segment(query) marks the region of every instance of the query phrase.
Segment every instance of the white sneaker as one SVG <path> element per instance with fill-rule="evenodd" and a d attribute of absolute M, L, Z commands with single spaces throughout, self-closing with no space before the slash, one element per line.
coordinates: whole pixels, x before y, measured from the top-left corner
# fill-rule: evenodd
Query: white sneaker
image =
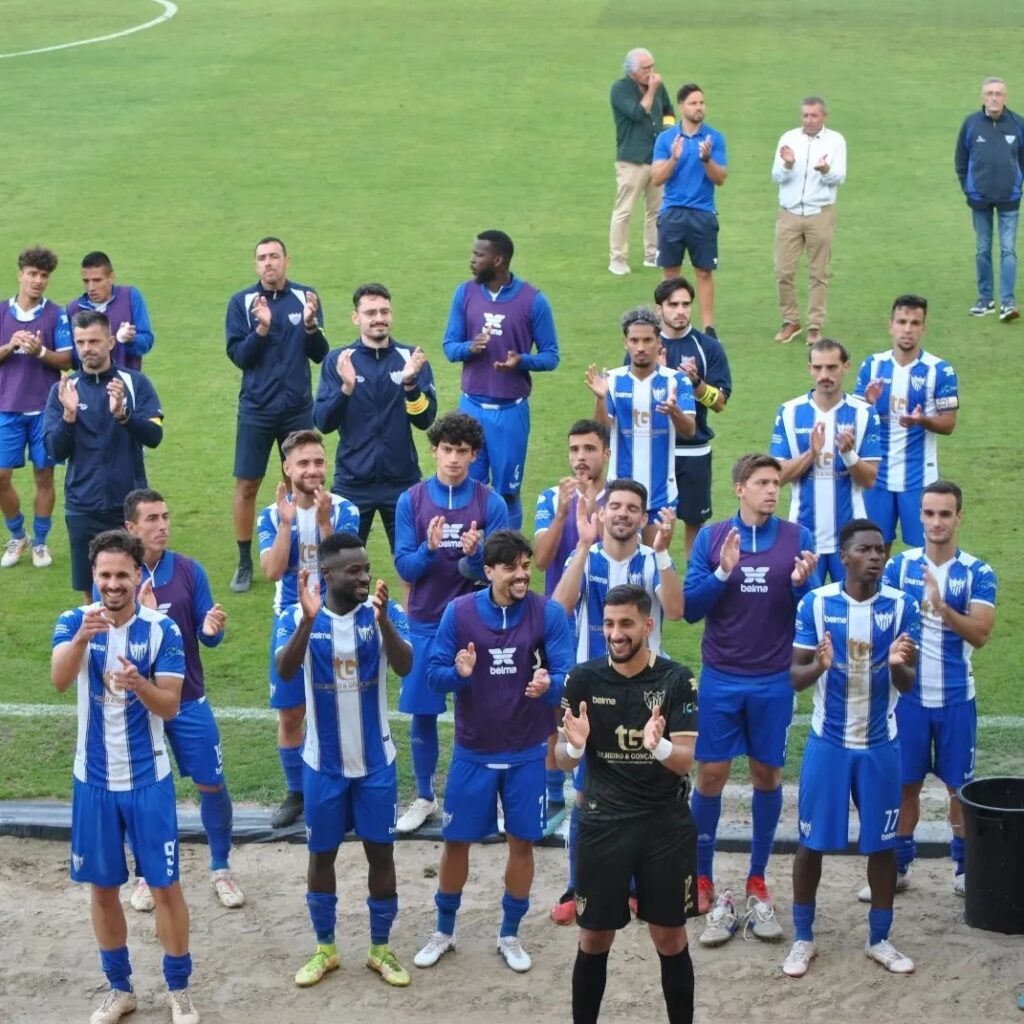
<path fill-rule="evenodd" d="M 149 886 L 144 878 L 140 878 L 135 888 L 132 893 L 129 901 L 132 908 L 139 912 L 152 912 L 155 907 L 155 902 L 151 893 Z"/>
<path fill-rule="evenodd" d="M 906 891 L 910 886 L 909 867 L 906 872 L 898 873 L 895 889 L 896 894 Z M 865 885 L 858 893 L 858 900 L 863 903 L 870 904 L 872 899 L 870 885 Z"/>
<path fill-rule="evenodd" d="M 658 268 L 657 257 L 653 258 L 645 258 L 643 265 L 646 268 Z"/>
<path fill-rule="evenodd" d="M 956 868 L 954 865 L 953 890 L 954 894 L 960 897 L 965 897 L 965 872 L 956 873 Z"/>
<path fill-rule="evenodd" d="M 910 959 L 898 951 L 887 938 L 873 945 L 869 944 L 865 947 L 866 955 L 886 968 L 889 972 L 899 974 L 908 974 L 914 972 L 914 964 Z"/>
<path fill-rule="evenodd" d="M 816 949 L 813 941 L 797 940 L 793 945 L 782 966 L 783 971 L 788 977 L 798 978 L 804 976 L 807 972 L 811 961 L 816 955 Z"/>
<path fill-rule="evenodd" d="M 417 797 L 402 816 L 397 820 L 396 829 L 398 833 L 411 833 L 417 831 L 438 809 L 438 804 L 436 800 L 429 800 Z"/>
<path fill-rule="evenodd" d="M 32 547 L 32 562 L 34 567 L 39 568 L 46 568 L 52 566 L 52 555 L 49 548 L 46 544 L 41 544 Z"/>
<path fill-rule="evenodd" d="M 619 276 L 624 276 L 631 273 L 630 267 L 627 265 L 613 262 L 609 264 L 608 271 L 614 275 Z"/>
<path fill-rule="evenodd" d="M 731 891 L 727 890 L 717 897 L 713 907 L 707 916 L 704 930 L 700 937 L 700 944 L 712 947 L 721 945 L 731 939 L 738 927 L 738 922 Z"/>
<path fill-rule="evenodd" d="M 416 967 L 425 968 L 434 966 L 443 955 L 456 949 L 455 935 L 449 935 L 439 931 L 435 931 L 428 940 L 426 944 L 414 957 L 413 961 Z"/>
<path fill-rule="evenodd" d="M 214 870 L 211 875 L 211 884 L 222 905 L 226 908 L 233 909 L 243 907 L 245 900 L 244 895 L 228 868 Z"/>
<path fill-rule="evenodd" d="M 746 939 L 748 930 L 757 938 L 766 941 L 774 941 L 782 937 L 783 930 L 776 917 L 774 907 L 769 903 L 762 901 L 755 895 L 750 895 L 747 900 L 743 934 Z"/>
<path fill-rule="evenodd" d="M 125 991 L 117 989 L 110 989 L 99 1007 L 90 1015 L 90 1024 L 117 1024 L 121 1017 L 134 1011 L 137 1007 L 137 998 L 134 992 Z"/>
<path fill-rule="evenodd" d="M 167 992 L 167 1002 L 171 1009 L 172 1024 L 199 1024 L 200 1015 L 195 1008 L 188 988 Z"/>
<path fill-rule="evenodd" d="M 29 538 L 27 536 L 17 539 L 11 539 L 6 546 L 3 556 L 0 559 L 0 568 L 5 568 L 12 567 L 17 564 L 25 553 L 29 548 Z"/>
<path fill-rule="evenodd" d="M 524 973 L 530 970 L 532 963 L 531 959 L 522 946 L 518 936 L 499 936 L 497 940 L 497 952 L 502 956 L 509 967 L 519 973 Z"/>

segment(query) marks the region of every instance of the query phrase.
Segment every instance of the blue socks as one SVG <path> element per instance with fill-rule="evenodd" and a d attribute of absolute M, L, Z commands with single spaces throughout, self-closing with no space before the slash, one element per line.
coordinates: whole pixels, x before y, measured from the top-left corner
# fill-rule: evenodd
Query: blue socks
<path fill-rule="evenodd" d="M 964 842 L 964 838 L 953 835 L 950 845 L 950 855 L 956 866 L 955 874 L 959 875 L 964 873 L 965 869 L 964 860 L 965 855 Z"/>
<path fill-rule="evenodd" d="M 896 836 L 896 857 L 897 869 L 899 874 L 905 874 L 916 857 L 916 845 L 913 836 Z"/>
<path fill-rule="evenodd" d="M 893 920 L 893 910 L 871 909 L 868 914 L 869 930 L 869 944 L 873 945 L 888 938 Z"/>
<path fill-rule="evenodd" d="M 294 747 L 278 747 L 279 757 L 288 792 L 302 792 L 302 745 Z"/>
<path fill-rule="evenodd" d="M 385 899 L 376 899 L 372 896 L 367 899 L 367 903 L 370 913 L 370 927 L 371 945 L 383 945 L 388 943 L 392 925 L 397 915 L 398 909 L 397 894 Z"/>
<path fill-rule="evenodd" d="M 33 546 L 38 546 L 46 543 L 48 535 L 52 528 L 52 518 L 35 515 L 33 521 Z"/>
<path fill-rule="evenodd" d="M 307 892 L 306 899 L 311 921 L 319 944 L 324 945 L 334 945 L 337 910 L 337 895 L 333 893 Z"/>
<path fill-rule="evenodd" d="M 579 831 L 579 807 L 574 803 L 570 815 L 567 839 L 568 867 L 568 888 L 575 891 L 576 855 Z"/>
<path fill-rule="evenodd" d="M 435 904 L 437 908 L 437 923 L 436 930 L 447 935 L 454 935 L 456 915 L 461 905 L 461 893 L 444 893 L 439 890 L 435 894 Z"/>
<path fill-rule="evenodd" d="M 721 796 L 707 798 L 694 788 L 691 799 L 691 809 L 698 832 L 697 847 L 697 867 L 698 875 L 713 879 L 712 868 L 717 827 L 721 812 Z"/>
<path fill-rule="evenodd" d="M 181 956 L 173 956 L 166 953 L 163 958 L 163 972 L 167 986 L 170 991 L 177 991 L 187 988 L 192 969 L 191 955 L 187 953 Z"/>
<path fill-rule="evenodd" d="M 228 868 L 232 834 L 233 812 L 232 803 L 226 785 L 215 792 L 199 791 L 201 820 L 209 841 L 212 871 Z"/>
<path fill-rule="evenodd" d="M 410 726 L 410 741 L 414 775 L 416 780 L 418 797 L 431 801 L 435 799 L 433 783 L 439 757 L 439 745 L 437 723 L 437 716 L 432 714 L 413 714 Z"/>
<path fill-rule="evenodd" d="M 781 815 L 783 803 L 783 791 L 781 785 L 774 790 L 764 791 L 754 788 L 751 801 L 752 821 L 752 837 L 749 875 L 763 877 L 772 848 L 777 827 Z"/>
<path fill-rule="evenodd" d="M 504 914 L 499 935 L 503 937 L 517 935 L 519 924 L 529 907 L 529 898 L 521 899 L 511 896 L 506 889 L 503 895 L 501 903 Z"/>
<path fill-rule="evenodd" d="M 545 769 L 546 793 L 546 799 L 549 804 L 564 804 L 565 800 L 564 787 L 566 777 L 566 773 L 561 770 L 557 769 Z"/>
<path fill-rule="evenodd" d="M 20 511 L 16 517 L 9 519 L 5 518 L 5 524 L 10 532 L 12 539 L 19 540 L 25 537 L 24 525 L 25 519 L 24 515 Z"/>
<path fill-rule="evenodd" d="M 813 926 L 816 908 L 816 903 L 799 904 L 794 902 L 792 906 L 792 912 L 794 927 L 794 940 L 799 941 L 813 941 Z"/>
<path fill-rule="evenodd" d="M 112 950 L 100 950 L 100 956 L 102 969 L 109 982 L 112 989 L 130 992 L 132 988 L 130 979 L 132 971 L 129 959 L 129 954 L 127 946 Z"/>

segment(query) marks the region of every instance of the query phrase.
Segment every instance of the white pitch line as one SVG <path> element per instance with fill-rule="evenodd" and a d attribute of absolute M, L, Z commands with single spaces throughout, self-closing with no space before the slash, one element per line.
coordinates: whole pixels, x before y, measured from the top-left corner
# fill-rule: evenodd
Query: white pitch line
<path fill-rule="evenodd" d="M 153 19 L 142 24 L 102 36 L 16 52 L 0 54 L 0 60 L 52 52 L 70 48 L 109 41 L 124 37 L 156 26 L 174 17 L 178 12 L 177 5 L 169 0 L 151 0 L 163 8 L 164 13 Z"/>
<path fill-rule="evenodd" d="M 73 704 L 55 704 L 0 702 L 0 717 L 74 717 L 77 713 L 77 706 Z M 219 707 L 214 705 L 216 718 L 228 721 L 271 721 L 277 719 L 277 712 L 271 709 L 248 707 Z M 980 715 L 978 719 L 978 727 L 985 728 L 1024 729 L 1024 716 Z M 796 714 L 793 719 L 793 725 L 807 725 L 810 721 L 810 714 Z M 412 716 L 396 711 L 391 711 L 388 718 L 393 721 L 407 721 Z M 453 722 L 452 712 L 445 712 L 437 717 L 443 722 Z"/>

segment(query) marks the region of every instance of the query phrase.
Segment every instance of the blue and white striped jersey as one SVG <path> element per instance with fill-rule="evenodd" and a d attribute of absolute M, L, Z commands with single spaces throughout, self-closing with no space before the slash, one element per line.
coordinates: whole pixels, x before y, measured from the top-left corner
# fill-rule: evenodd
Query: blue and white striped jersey
<path fill-rule="evenodd" d="M 643 381 L 634 377 L 627 366 L 607 371 L 607 412 L 612 419 L 609 479 L 626 478 L 636 480 L 648 489 L 648 509 L 659 509 L 666 506 L 675 507 L 677 499 L 674 456 L 676 432 L 670 416 L 656 410 L 674 389 L 678 408 L 687 415 L 696 415 L 692 387 L 686 374 L 660 367 Z"/>
<path fill-rule="evenodd" d="M 292 535 L 288 566 L 284 574 L 275 587 L 274 610 L 276 614 L 298 601 L 298 572 L 303 569 L 311 570 L 311 579 L 320 580 L 321 598 L 325 596 L 325 586 L 319 575 L 318 546 L 322 539 L 316 523 L 315 509 L 296 509 L 296 515 L 292 525 Z M 357 533 L 360 519 L 357 507 L 347 499 L 331 493 L 333 532 L 345 531 Z M 280 520 L 276 503 L 264 507 L 260 513 L 257 527 L 260 556 L 274 545 Z M 294 497 L 288 494 L 289 503 Z"/>
<path fill-rule="evenodd" d="M 621 561 L 610 559 L 605 552 L 602 542 L 598 541 L 590 548 L 577 603 L 575 620 L 577 644 L 576 661 L 580 663 L 608 654 L 603 628 L 604 599 L 612 587 L 625 584 L 639 585 L 651 596 L 654 627 L 648 641 L 648 648 L 661 655 L 661 632 L 663 613 L 659 597 L 661 581 L 654 550 L 641 543 L 631 558 Z M 572 560 L 571 555 L 565 562 L 564 570 Z"/>
<path fill-rule="evenodd" d="M 825 413 L 813 402 L 813 391 L 780 405 L 776 418 L 772 436 L 770 454 L 782 460 L 795 458 L 809 450 L 812 427 L 823 421 L 825 428 L 824 445 L 812 468 L 801 479 L 792 481 L 789 520 L 806 527 L 814 537 L 814 551 L 821 555 L 838 551 L 838 533 L 842 526 L 852 519 L 866 516 L 862 487 L 855 483 L 836 449 L 835 440 L 837 434 L 849 429 L 854 430 L 854 450 L 862 460 L 875 461 L 881 460 L 878 416 L 874 409 L 861 399 L 844 394 L 841 402 Z"/>
<path fill-rule="evenodd" d="M 959 406 L 957 377 L 952 365 L 922 350 L 914 363 L 901 367 L 894 360 L 892 350 L 866 357 L 859 371 L 855 394 L 863 398 L 869 382 L 881 379 L 885 385 L 874 407 L 879 415 L 882 456 L 876 487 L 893 492 L 900 492 L 922 488 L 938 479 L 937 435 L 919 426 L 902 427 L 898 417 L 910 414 L 918 406 L 926 416 L 956 410 Z"/>
<path fill-rule="evenodd" d="M 796 648 L 815 649 L 828 632 L 835 652 L 832 667 L 818 678 L 814 688 L 811 727 L 815 734 L 832 743 L 849 748 L 865 748 L 887 743 L 896 737 L 897 729 L 894 711 L 899 694 L 891 682 L 888 660 L 889 647 L 900 634 L 909 633 L 917 644 L 920 636 L 920 609 L 914 598 L 884 584 L 870 600 L 858 603 L 849 596 L 841 583 L 832 583 L 805 594 L 798 605 L 794 644 Z"/>
<path fill-rule="evenodd" d="M 281 685 L 305 687 L 306 732 L 302 758 L 310 767 L 325 774 L 355 778 L 363 777 L 391 764 L 397 755 L 389 724 L 386 681 L 388 668 L 371 598 L 346 615 L 337 615 L 323 607 L 314 622 L 303 665 L 294 677 Z M 278 615 L 274 654 L 284 649 L 302 618 L 301 607 L 293 606 Z M 397 602 L 388 601 L 388 616 L 404 640 L 408 641 L 408 626 L 405 611 Z"/>
<path fill-rule="evenodd" d="M 953 630 L 947 627 L 933 611 L 924 589 L 924 571 L 930 571 L 946 604 L 959 613 L 968 615 L 972 602 L 995 607 L 997 587 L 996 574 L 988 564 L 958 549 L 953 559 L 940 566 L 930 562 L 922 548 L 913 548 L 894 556 L 886 565 L 883 577 L 885 583 L 912 596 L 921 606 L 921 639 L 917 676 L 913 691 L 903 697 L 927 707 L 943 707 L 972 700 L 976 696 L 971 660 L 974 648 Z"/>
<path fill-rule="evenodd" d="M 185 658 L 180 630 L 169 617 L 139 604 L 134 617 L 123 626 L 97 635 L 90 641 L 77 676 L 78 731 L 73 775 L 80 781 L 114 791 L 130 791 L 162 780 L 170 771 L 162 719 L 149 711 L 135 693 L 114 688 L 110 675 L 123 669 L 119 656 L 133 663 L 143 677 L 168 676 L 185 678 Z M 81 626 L 85 611 L 99 606 L 91 604 L 64 612 L 55 625 L 52 648 L 71 642 Z"/>

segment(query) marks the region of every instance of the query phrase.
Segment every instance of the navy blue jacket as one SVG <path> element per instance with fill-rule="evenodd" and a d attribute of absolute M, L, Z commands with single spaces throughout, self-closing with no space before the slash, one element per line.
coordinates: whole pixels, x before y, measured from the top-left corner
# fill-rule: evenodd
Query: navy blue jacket
<path fill-rule="evenodd" d="M 432 370 L 427 362 L 418 373 L 415 389 L 405 391 L 401 376 L 415 348 L 391 340 L 387 348 L 378 349 L 365 345 L 361 339 L 345 347 L 351 352 L 358 383 L 350 396 L 342 394 L 336 360 L 343 349 L 332 350 L 323 365 L 314 410 L 314 424 L 325 434 L 337 430 L 341 433 L 336 458 L 333 490 L 345 496 L 349 487 L 382 484 L 405 490 L 422 479 L 411 427 L 426 430 L 436 418 L 437 401 Z"/>
<path fill-rule="evenodd" d="M 1024 178 L 1024 119 L 1006 107 L 998 119 L 993 120 L 982 108 L 966 117 L 958 136 L 955 153 L 955 169 L 968 204 L 973 209 L 984 210 L 994 206 L 1003 212 L 1019 209 Z"/>
<path fill-rule="evenodd" d="M 155 390 L 144 373 L 112 366 L 96 375 L 79 370 L 69 376 L 77 381 L 79 407 L 75 423 L 66 423 L 56 384 L 51 388 L 44 414 L 44 441 L 48 455 L 57 462 L 67 461 L 64 489 L 66 512 L 73 514 L 96 513 L 122 508 L 124 499 L 132 489 L 148 487 L 142 447 L 156 448 L 161 442 L 163 413 Z M 119 423 L 110 412 L 107 385 L 116 376 L 124 381 L 128 412 L 127 422 Z"/>
<path fill-rule="evenodd" d="M 266 291 L 257 283 L 237 293 L 230 299 L 226 314 L 226 343 L 228 358 L 243 371 L 239 399 L 239 414 L 268 424 L 283 417 L 312 410 L 312 388 L 309 362 L 322 363 L 330 347 L 322 331 L 323 317 L 322 305 L 316 316 L 321 328 L 311 334 L 306 333 L 303 321 L 305 293 L 314 289 L 287 280 L 280 291 Z M 253 301 L 262 293 L 271 310 L 271 328 L 265 338 L 256 332 L 256 320 L 249 311 Z"/>

